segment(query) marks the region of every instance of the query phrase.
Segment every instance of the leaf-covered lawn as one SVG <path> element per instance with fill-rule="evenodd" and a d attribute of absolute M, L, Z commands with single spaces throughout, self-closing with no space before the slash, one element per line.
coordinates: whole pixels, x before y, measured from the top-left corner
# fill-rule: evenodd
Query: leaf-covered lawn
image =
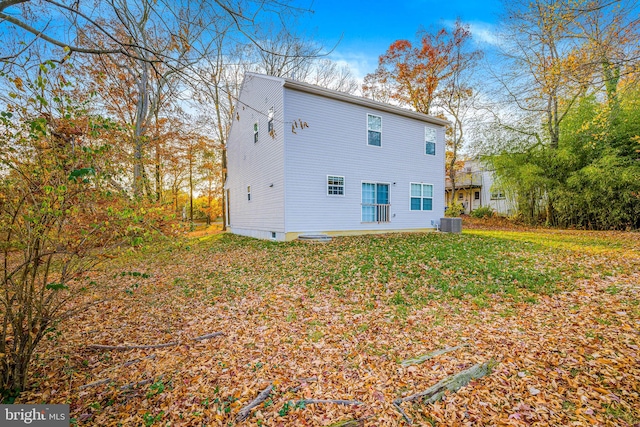
<path fill-rule="evenodd" d="M 83 299 L 103 302 L 56 328 L 42 346 L 34 367 L 35 387 L 21 396 L 19 403 L 71 403 L 71 415 L 77 425 L 235 425 L 238 412 L 272 383 L 275 389 L 239 425 L 294 426 L 341 425 L 392 426 L 406 423 L 392 401 L 425 390 L 445 378 L 479 363 L 491 361 L 492 371 L 434 404 L 405 402 L 400 406 L 416 425 L 593 425 L 632 426 L 640 422 L 640 272 L 638 234 L 546 231 L 511 231 L 471 230 L 461 235 L 430 233 L 335 238 L 330 244 L 266 242 L 222 234 L 148 247 L 110 262 L 103 270 L 85 278 Z M 123 351 L 91 349 L 91 345 L 131 346 L 180 343 L 163 348 L 136 348 Z M 416 364 L 402 362 L 450 347 L 459 347 Z M 341 405 L 334 402 L 300 404 L 305 399 L 361 401 L 363 405 Z M 214 332 L 224 333 L 207 340 L 192 339 Z"/>

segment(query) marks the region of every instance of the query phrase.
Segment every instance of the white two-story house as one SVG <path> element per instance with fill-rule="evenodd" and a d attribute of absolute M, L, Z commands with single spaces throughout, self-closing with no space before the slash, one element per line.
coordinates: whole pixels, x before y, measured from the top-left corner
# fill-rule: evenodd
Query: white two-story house
<path fill-rule="evenodd" d="M 234 233 L 263 239 L 292 240 L 303 234 L 340 235 L 435 230 L 444 213 L 445 203 L 444 142 L 446 121 L 398 107 L 288 79 L 248 73 L 244 79 L 227 143 L 227 179 L 225 184 L 228 228 Z"/>

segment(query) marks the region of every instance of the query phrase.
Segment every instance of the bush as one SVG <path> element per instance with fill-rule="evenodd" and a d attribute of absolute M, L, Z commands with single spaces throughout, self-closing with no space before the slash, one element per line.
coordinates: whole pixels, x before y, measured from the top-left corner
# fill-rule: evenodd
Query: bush
<path fill-rule="evenodd" d="M 493 209 L 489 206 L 483 206 L 481 207 L 476 209 L 471 212 L 470 215 L 475 218 L 488 218 L 493 217 L 494 213 Z"/>
<path fill-rule="evenodd" d="M 461 216 L 464 212 L 464 208 L 462 204 L 456 202 L 452 202 L 448 207 L 445 212 L 445 216 L 448 217 L 457 217 Z"/>

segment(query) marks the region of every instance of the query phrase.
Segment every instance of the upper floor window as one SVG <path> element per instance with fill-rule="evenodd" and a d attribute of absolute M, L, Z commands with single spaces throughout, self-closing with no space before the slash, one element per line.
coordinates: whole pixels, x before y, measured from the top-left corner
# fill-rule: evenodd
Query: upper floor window
<path fill-rule="evenodd" d="M 327 176 L 327 195 L 337 195 L 344 196 L 344 176 Z"/>
<path fill-rule="evenodd" d="M 382 124 L 381 126 L 382 118 L 378 116 L 370 114 L 367 114 L 367 123 L 368 137 L 367 141 L 368 145 L 377 146 L 381 146 L 381 132 Z"/>
<path fill-rule="evenodd" d="M 254 124 L 254 143 L 256 143 L 258 142 L 259 134 L 259 124 L 260 123 L 256 122 Z"/>
<path fill-rule="evenodd" d="M 249 186 L 247 186 L 247 200 L 250 201 L 251 201 L 251 187 Z"/>
<path fill-rule="evenodd" d="M 270 135 L 274 130 L 274 109 L 275 108 L 271 107 L 268 112 L 268 126 L 267 130 Z"/>
<path fill-rule="evenodd" d="M 425 154 L 430 155 L 436 155 L 436 129 L 429 127 L 425 127 Z"/>
<path fill-rule="evenodd" d="M 433 185 L 429 184 L 411 183 L 411 192 L 410 196 L 411 204 L 410 210 L 421 210 L 430 211 L 432 210 L 433 196 Z"/>

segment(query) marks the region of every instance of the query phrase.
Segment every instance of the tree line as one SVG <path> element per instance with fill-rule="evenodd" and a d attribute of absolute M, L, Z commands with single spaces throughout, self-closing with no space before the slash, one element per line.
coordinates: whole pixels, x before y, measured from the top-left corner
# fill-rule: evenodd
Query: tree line
<path fill-rule="evenodd" d="M 365 77 L 363 89 L 366 96 L 385 101 L 391 101 L 424 113 L 442 116 L 451 122 L 447 135 L 447 173 L 452 185 L 451 202 L 455 203 L 456 179 L 466 154 L 481 158 L 495 173 L 498 187 L 516 202 L 516 218 L 529 223 L 592 229 L 637 229 L 640 225 L 640 124 L 638 88 L 640 49 L 640 8 L 634 0 L 518 0 L 503 3 L 503 14 L 493 47 L 487 52 L 480 51 L 474 42 L 469 27 L 461 22 L 433 31 L 419 30 L 416 42 L 398 40 L 380 57 L 378 69 Z"/>
<path fill-rule="evenodd" d="M 307 36 L 293 32 L 296 18 L 309 11 L 284 1 L 152 1 L 102 0 L 90 3 L 47 0 L 0 0 L 0 172 L 0 239 L 2 267 L 0 361 L 1 401 L 11 401 L 28 383 L 28 365 L 41 339 L 56 330 L 57 325 L 83 308 L 84 274 L 114 249 L 139 245 L 152 234 L 174 234 L 183 210 L 190 219 L 224 217 L 225 143 L 244 72 L 255 71 L 299 80 L 392 103 L 447 118 L 447 171 L 454 185 L 462 149 L 479 151 L 494 167 L 500 184 L 518 200 L 518 215 L 527 221 L 590 228 L 638 228 L 640 207 L 638 48 L 638 18 L 636 1 L 539 0 L 507 2 L 497 52 L 481 52 L 463 21 L 438 29 L 419 29 L 415 42 L 397 40 L 380 56 L 378 67 L 365 77 L 361 87 L 349 70 L 324 57 L 329 50 Z"/>
<path fill-rule="evenodd" d="M 308 11 L 281 1 L 146 1 L 106 0 L 89 3 L 60 1 L 0 0 L 0 30 L 3 42 L 0 55 L 0 259 L 2 265 L 0 361 L 0 401 L 11 402 L 28 384 L 28 365 L 41 339 L 56 332 L 61 322 L 93 303 L 83 300 L 84 290 L 97 284 L 86 281 L 86 273 L 116 250 L 139 245 L 156 235 L 172 236 L 179 228 L 183 211 L 191 221 L 199 215 L 211 221 L 222 214 L 226 135 L 231 122 L 243 74 L 252 70 L 285 77 L 292 75 L 309 82 L 351 92 L 358 87 L 349 70 L 325 58 L 326 49 L 308 37 L 293 32 L 295 18 Z"/>

